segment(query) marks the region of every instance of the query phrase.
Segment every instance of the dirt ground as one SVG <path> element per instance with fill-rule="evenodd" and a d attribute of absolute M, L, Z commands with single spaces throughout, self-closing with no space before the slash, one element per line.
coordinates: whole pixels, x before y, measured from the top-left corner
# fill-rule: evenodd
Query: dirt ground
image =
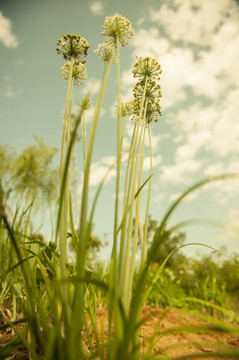
<path fill-rule="evenodd" d="M 159 359 L 164 355 L 168 356 L 172 359 L 180 356 L 202 354 L 210 356 L 210 353 L 217 351 L 223 352 L 224 348 L 233 350 L 234 349 L 239 350 L 239 336 L 234 336 L 224 333 L 215 333 L 195 331 L 185 332 L 187 331 L 182 331 L 174 333 L 170 333 L 163 335 L 169 329 L 178 328 L 201 327 L 209 327 L 208 323 L 194 316 L 191 316 L 184 311 L 172 308 L 164 309 L 153 309 L 150 307 L 145 307 L 142 312 L 142 316 L 146 316 L 147 320 L 142 327 L 141 334 L 146 338 L 151 336 L 156 326 L 158 334 L 155 338 L 155 345 L 152 350 L 154 354 L 157 354 Z M 142 342 L 143 349 L 147 347 L 147 341 Z"/>
<path fill-rule="evenodd" d="M 182 356 L 187 360 L 187 356 L 199 354 L 211 359 L 220 359 L 212 356 L 212 352 L 219 351 L 234 349 L 239 350 L 239 336 L 235 336 L 223 333 L 216 333 L 206 332 L 200 333 L 199 330 L 192 332 L 186 332 L 182 331 L 175 333 L 166 333 L 168 329 L 195 326 L 209 326 L 206 322 L 201 320 L 195 316 L 191 316 L 183 311 L 172 308 L 165 309 L 157 308 L 147 307 L 142 310 L 142 319 L 144 319 L 144 323 L 141 328 L 140 332 L 141 342 L 141 352 L 146 354 L 149 346 L 150 340 L 153 335 L 155 327 L 157 330 L 153 341 L 154 345 L 151 351 L 158 359 L 167 356 L 171 359 Z M 99 309 L 97 313 L 96 322 L 99 333 L 103 333 L 107 339 L 107 328 L 108 318 L 106 309 Z M 21 345 L 7 360 L 30 360 L 25 348 Z M 0 334 L 0 348 L 4 346 L 12 337 L 11 333 L 3 330 Z M 222 359 L 227 360 L 231 357 L 219 357 Z M 194 357 L 195 360 L 201 357 Z"/>

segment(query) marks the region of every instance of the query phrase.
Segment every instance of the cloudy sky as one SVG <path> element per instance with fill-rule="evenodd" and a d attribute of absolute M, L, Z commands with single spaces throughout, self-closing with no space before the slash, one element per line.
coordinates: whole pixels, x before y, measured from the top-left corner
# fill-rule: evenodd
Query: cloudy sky
<path fill-rule="evenodd" d="M 119 13 L 130 20 L 136 32 L 127 47 L 121 49 L 121 80 L 123 100 L 128 100 L 132 95 L 132 89 L 135 83 L 131 72 L 137 56 L 153 56 L 160 62 L 163 70 L 161 85 L 163 97 L 161 101 L 163 117 L 151 128 L 154 162 L 151 208 L 151 216 L 159 221 L 170 204 L 185 189 L 194 183 L 208 176 L 234 172 L 239 173 L 239 73 L 238 69 L 239 47 L 239 3 L 235 0 L 142 0 L 120 1 L 104 0 L 100 1 L 50 0 L 0 0 L 0 143 L 13 145 L 20 150 L 33 143 L 34 135 L 42 137 L 47 144 L 59 148 L 67 82 L 60 77 L 60 68 L 64 61 L 55 51 L 57 40 L 65 33 L 75 33 L 84 36 L 91 46 L 86 64 L 88 79 L 85 85 L 74 89 L 74 103 L 91 88 L 93 100 L 102 75 L 103 65 L 93 51 L 103 39 L 100 35 L 105 16 Z M 207 218 L 227 222 L 228 231 L 216 230 L 200 225 L 187 230 L 187 242 L 203 242 L 218 248 L 225 244 L 229 250 L 239 250 L 239 182 L 234 180 L 212 184 L 193 194 L 179 207 L 170 220 L 170 224 L 193 218 Z M 113 69 L 103 108 L 95 149 L 91 180 L 91 196 L 95 192 L 97 185 L 115 158 L 116 150 L 116 120 L 113 107 L 116 101 L 116 69 Z M 98 206 L 95 220 L 96 232 L 112 234 L 115 174 L 112 170 Z M 81 143 L 77 150 L 79 178 L 82 164 Z M 129 142 L 131 127 L 130 121 L 126 126 L 125 149 Z M 148 160 L 146 152 L 144 179 L 147 178 Z M 90 126 L 90 112 L 87 121 L 88 133 Z M 194 253 L 198 250 L 190 248 L 190 252 Z"/>

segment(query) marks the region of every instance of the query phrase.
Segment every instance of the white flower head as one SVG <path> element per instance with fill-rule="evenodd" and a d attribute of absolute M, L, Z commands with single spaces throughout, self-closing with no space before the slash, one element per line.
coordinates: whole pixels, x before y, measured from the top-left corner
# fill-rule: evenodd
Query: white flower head
<path fill-rule="evenodd" d="M 117 44 L 117 40 L 123 46 L 127 45 L 128 43 L 128 39 L 132 38 L 134 34 L 134 29 L 133 31 L 132 25 L 130 21 L 124 17 L 116 13 L 115 15 L 109 16 L 106 17 L 104 25 L 102 26 L 102 30 L 103 30 L 101 34 L 107 37 L 107 42 L 111 44 L 112 44 L 115 48 Z"/>

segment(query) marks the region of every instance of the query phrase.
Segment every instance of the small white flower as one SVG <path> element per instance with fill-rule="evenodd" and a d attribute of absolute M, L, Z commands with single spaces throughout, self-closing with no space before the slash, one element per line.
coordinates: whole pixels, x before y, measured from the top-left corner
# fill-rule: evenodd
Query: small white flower
<path fill-rule="evenodd" d="M 127 40 L 131 38 L 134 34 L 134 29 L 133 31 L 132 25 L 130 21 L 124 17 L 118 14 L 114 14 L 116 15 L 108 16 L 106 17 L 104 25 L 102 26 L 102 30 L 103 30 L 101 34 L 107 37 L 107 42 L 111 44 L 115 47 L 116 47 L 117 43 L 117 38 L 118 40 L 122 46 L 124 46 L 128 44 Z"/>
<path fill-rule="evenodd" d="M 83 83 L 84 82 L 82 81 L 87 79 L 87 75 L 85 66 L 81 63 L 79 61 L 75 61 L 75 63 L 73 66 L 72 76 L 73 82 L 74 85 L 78 85 Z M 68 60 L 61 68 L 62 72 L 61 73 L 62 77 L 67 80 L 69 79 L 71 62 L 69 61 Z"/>

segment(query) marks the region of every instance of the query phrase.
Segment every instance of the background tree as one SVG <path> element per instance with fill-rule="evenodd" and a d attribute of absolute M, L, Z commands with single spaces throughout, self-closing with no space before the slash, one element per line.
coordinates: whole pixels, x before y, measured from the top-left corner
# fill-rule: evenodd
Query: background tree
<path fill-rule="evenodd" d="M 170 233 L 165 241 L 159 246 L 155 255 L 155 262 L 161 264 L 170 253 L 176 248 L 184 243 L 186 238 L 186 234 L 182 232 L 178 232 L 174 234 Z M 169 267 L 173 267 L 178 268 L 182 263 L 186 261 L 186 256 L 179 251 L 175 253 L 174 253 L 172 257 L 168 260 L 167 266 Z M 158 227 L 158 222 L 150 217 L 149 215 L 148 225 L 147 240 L 148 246 L 150 245 L 153 239 L 154 234 Z M 167 225 L 164 230 L 165 233 L 168 232 Z"/>
<path fill-rule="evenodd" d="M 36 202 L 37 206 L 45 202 L 49 203 L 57 199 L 58 185 L 58 169 L 52 167 L 52 160 L 58 149 L 47 146 L 41 139 L 37 138 L 35 140 L 35 144 L 26 148 L 19 154 L 17 154 L 15 149 L 3 146 L 0 146 L 0 183 L 3 190 L 5 201 L 9 198 L 10 194 L 13 194 L 13 198 L 17 199 L 24 196 L 28 202 Z"/>

